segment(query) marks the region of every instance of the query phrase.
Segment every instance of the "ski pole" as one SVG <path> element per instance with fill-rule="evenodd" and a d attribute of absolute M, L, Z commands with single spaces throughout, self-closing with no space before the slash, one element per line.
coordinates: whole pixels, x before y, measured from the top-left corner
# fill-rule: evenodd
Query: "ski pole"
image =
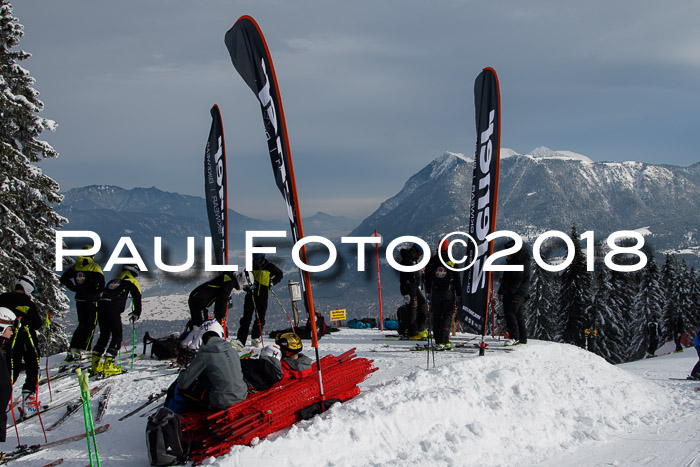
<path fill-rule="evenodd" d="M 81 374 L 80 369 L 77 369 L 81 386 L 82 399 L 85 401 L 84 406 L 84 410 L 86 421 L 86 438 L 88 438 L 88 449 L 90 449 L 90 443 L 89 438 L 92 437 L 92 446 L 94 450 L 96 463 L 97 467 L 101 467 L 96 440 L 95 428 L 90 405 L 89 373 Z M 90 459 L 92 467 L 94 466 L 91 455 Z"/>
<path fill-rule="evenodd" d="M 15 386 L 14 385 L 14 357 L 13 352 L 17 337 L 21 324 L 21 317 L 17 317 L 17 326 L 14 332 L 12 343 L 10 347 L 10 371 L 11 387 Z M 22 446 L 21 445 L 14 413 L 13 394 L 11 389 L 10 399 L 12 416 L 14 424 L 18 442 L 18 447 Z"/>
<path fill-rule="evenodd" d="M 51 384 L 50 382 L 49 367 L 50 344 L 51 342 L 51 328 L 50 309 L 47 313 L 46 321 L 45 324 L 48 329 L 48 333 L 46 347 L 46 354 L 45 358 L 46 362 L 46 371 L 47 381 L 50 397 L 50 403 L 53 403 Z"/>
<path fill-rule="evenodd" d="M 289 315 L 278 298 L 276 294 L 272 288 L 270 288 L 270 293 L 271 291 L 273 295 L 288 319 L 293 333 L 295 333 L 295 331 L 293 323 Z"/>
<path fill-rule="evenodd" d="M 134 308 L 133 297 L 131 301 L 132 318 L 131 320 L 133 333 L 132 348 L 131 361 L 131 365 L 130 369 L 133 371 L 134 358 L 135 354 L 136 343 L 135 322 L 136 321 L 134 317 Z M 224 327 L 225 329 L 225 324 Z"/>
<path fill-rule="evenodd" d="M 86 432 L 86 438 L 88 450 L 89 460 L 90 466 L 94 467 L 91 444 L 90 439 L 90 429 L 88 419 L 89 418 L 87 405 L 87 399 L 86 392 L 84 388 L 84 384 L 82 376 L 82 372 L 80 368 L 78 368 L 74 371 L 76 371 L 78 378 L 79 385 L 81 393 L 81 403 L 83 410 L 84 420 Z"/>
<path fill-rule="evenodd" d="M 38 416 L 42 430 L 43 433 L 45 438 L 45 442 L 47 443 L 48 441 L 45 428 L 43 422 L 40 411 L 38 398 L 38 394 L 39 386 L 38 381 L 37 379 L 36 392 L 35 390 L 36 406 L 37 416 Z M 38 361 L 38 356 L 37 359 Z"/>
<path fill-rule="evenodd" d="M 131 357 L 131 370 L 133 370 L 134 366 L 134 360 L 136 344 L 135 322 L 136 321 L 132 321 L 133 339 L 133 345 Z"/>

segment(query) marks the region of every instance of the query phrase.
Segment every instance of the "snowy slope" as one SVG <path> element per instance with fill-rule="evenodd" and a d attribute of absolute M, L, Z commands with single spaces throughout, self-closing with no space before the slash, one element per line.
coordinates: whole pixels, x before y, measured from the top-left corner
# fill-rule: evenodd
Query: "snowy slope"
<path fill-rule="evenodd" d="M 427 353 L 401 351 L 402 343 L 384 340 L 377 330 L 345 330 L 321 339 L 321 354 L 338 353 L 356 346 L 358 355 L 373 359 L 379 369 L 362 385 L 363 393 L 352 401 L 334 407 L 323 416 L 301 423 L 252 447 L 235 447 L 231 453 L 210 463 L 223 466 L 294 465 L 501 465 L 700 465 L 700 409 L 698 383 L 667 379 L 686 376 L 697 359 L 693 350 L 619 366 L 608 365 L 604 360 L 573 346 L 534 341 L 510 353 L 493 351 L 484 356 L 456 352 L 435 354 L 435 366 L 426 370 Z M 174 378 L 174 370 L 156 366 L 163 362 L 146 360 L 136 361 L 133 372 L 109 380 L 116 386 L 103 423 L 111 423 L 111 429 L 97 438 L 103 465 L 148 466 L 144 440 L 145 418 L 136 415 L 120 423 L 117 419 L 151 394 L 167 387 Z M 22 460 L 22 466 L 42 466 L 61 457 L 69 467 L 88 464 L 85 440 L 35 454 Z M 49 432 L 49 441 L 84 431 L 82 416 L 78 411 L 57 431 Z M 32 444 L 44 441 L 37 420 L 20 425 L 21 442 Z M 73 378 L 56 381 L 52 388 L 55 400 L 77 395 L 77 384 Z M 57 419 L 63 408 L 44 414 L 45 426 Z M 13 428 L 9 428 L 5 451 L 17 443 Z M 48 402 L 48 392 L 43 388 L 39 399 Z"/>

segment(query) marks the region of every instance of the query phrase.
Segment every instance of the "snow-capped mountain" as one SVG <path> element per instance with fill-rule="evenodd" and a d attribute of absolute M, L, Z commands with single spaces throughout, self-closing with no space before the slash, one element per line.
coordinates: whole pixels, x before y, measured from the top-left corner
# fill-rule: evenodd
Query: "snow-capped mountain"
<path fill-rule="evenodd" d="M 593 162 L 588 157 L 569 151 L 555 151 L 540 146 L 529 154 L 520 154 L 510 149 L 501 150 L 497 230 L 512 230 L 530 240 L 550 229 L 568 232 L 574 222 L 579 232 L 594 230 L 597 238 L 603 238 L 613 231 L 643 229 L 650 232 L 646 239 L 659 251 L 700 251 L 700 163 L 687 167 L 648 164 L 639 162 Z M 354 231 L 352 235 L 366 235 L 376 229 L 387 238 L 403 235 L 416 235 L 430 242 L 442 235 L 457 230 L 466 231 L 469 215 L 470 189 L 472 181 L 473 158 L 446 152 L 409 179 L 399 193 L 386 201 Z"/>
<path fill-rule="evenodd" d="M 153 238 L 157 236 L 163 237 L 163 244 L 170 247 L 173 261 L 184 259 L 187 236 L 195 237 L 198 249 L 203 248 L 203 238 L 210 235 L 204 198 L 162 191 L 155 187 L 126 189 L 107 185 L 94 185 L 67 190 L 64 194 L 64 202 L 55 208 L 59 213 L 69 219 L 69 223 L 63 227 L 70 230 L 89 230 L 98 233 L 106 247 L 113 248 L 121 236 L 130 236 L 145 258 L 152 258 Z M 287 230 L 289 226 L 287 219 L 265 220 L 250 218 L 229 208 L 228 213 L 230 250 L 243 248 L 246 230 Z M 358 221 L 340 216 L 333 216 L 321 212 L 303 220 L 308 234 L 327 236 L 331 238 L 345 234 L 357 225 Z"/>

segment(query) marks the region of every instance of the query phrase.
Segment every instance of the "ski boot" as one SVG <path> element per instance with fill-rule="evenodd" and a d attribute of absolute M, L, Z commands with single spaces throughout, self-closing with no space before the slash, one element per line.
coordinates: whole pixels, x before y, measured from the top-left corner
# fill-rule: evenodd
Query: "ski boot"
<path fill-rule="evenodd" d="M 104 367 L 102 364 L 102 355 L 94 351 L 92 353 L 92 359 L 90 371 L 91 375 L 97 375 L 103 373 Z"/>
<path fill-rule="evenodd" d="M 34 392 L 23 390 L 22 393 L 22 403 L 19 409 L 21 413 L 21 418 L 27 418 L 37 413 L 38 402 L 36 398 L 36 392 Z"/>
<path fill-rule="evenodd" d="M 114 361 L 115 357 L 110 355 L 106 355 L 104 360 L 103 373 L 105 377 L 115 376 L 123 373 L 124 372 L 121 367 L 115 365 Z"/>

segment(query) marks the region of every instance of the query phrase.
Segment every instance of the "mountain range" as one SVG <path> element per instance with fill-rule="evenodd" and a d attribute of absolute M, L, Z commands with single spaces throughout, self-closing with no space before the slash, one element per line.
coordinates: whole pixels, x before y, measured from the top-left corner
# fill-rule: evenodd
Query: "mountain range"
<path fill-rule="evenodd" d="M 602 239 L 612 232 L 623 230 L 639 230 L 657 252 L 686 253 L 691 261 L 697 262 L 700 251 L 700 163 L 685 167 L 634 162 L 593 162 L 588 157 L 568 151 L 554 151 L 541 146 L 528 154 L 520 154 L 507 148 L 501 151 L 497 230 L 513 230 L 530 242 L 547 230 L 557 230 L 568 233 L 574 223 L 580 233 L 593 230 L 597 239 Z M 473 167 L 473 158 L 454 153 L 446 153 L 434 160 L 408 180 L 400 192 L 386 201 L 354 230 L 350 235 L 368 235 L 376 229 L 387 239 L 403 235 L 416 235 L 435 245 L 441 236 L 453 231 L 467 231 Z"/>

